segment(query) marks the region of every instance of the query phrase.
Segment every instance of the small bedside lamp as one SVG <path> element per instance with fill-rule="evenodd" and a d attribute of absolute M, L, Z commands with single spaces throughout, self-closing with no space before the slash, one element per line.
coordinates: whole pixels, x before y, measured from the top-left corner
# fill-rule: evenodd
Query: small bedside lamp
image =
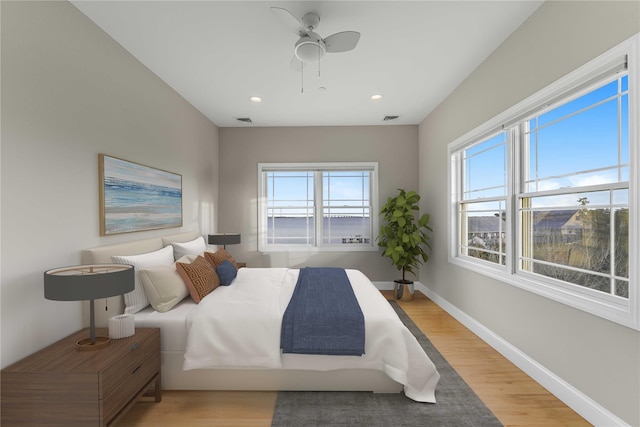
<path fill-rule="evenodd" d="M 44 273 L 44 295 L 46 299 L 61 301 L 73 301 L 90 300 L 90 337 L 81 340 L 76 343 L 76 349 L 80 351 L 97 350 L 108 346 L 111 338 L 103 336 L 95 337 L 94 300 L 123 294 L 134 290 L 134 267 L 130 265 L 116 264 L 95 264 L 93 265 L 83 265 L 53 269 Z"/>
<path fill-rule="evenodd" d="M 208 243 L 216 245 L 223 245 L 223 249 L 227 250 L 226 249 L 226 244 L 241 244 L 241 235 L 238 233 L 224 233 L 220 234 L 208 234 Z"/>

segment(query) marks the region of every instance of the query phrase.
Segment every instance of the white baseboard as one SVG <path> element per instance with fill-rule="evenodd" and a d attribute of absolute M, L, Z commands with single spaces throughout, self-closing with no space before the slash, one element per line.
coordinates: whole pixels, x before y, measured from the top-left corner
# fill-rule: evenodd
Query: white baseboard
<path fill-rule="evenodd" d="M 419 290 L 466 327 L 487 343 L 506 358 L 544 387 L 577 413 L 595 426 L 609 427 L 614 426 L 629 427 L 629 424 L 625 422 L 536 361 L 452 304 L 429 289 L 420 282 L 414 282 L 414 289 Z"/>

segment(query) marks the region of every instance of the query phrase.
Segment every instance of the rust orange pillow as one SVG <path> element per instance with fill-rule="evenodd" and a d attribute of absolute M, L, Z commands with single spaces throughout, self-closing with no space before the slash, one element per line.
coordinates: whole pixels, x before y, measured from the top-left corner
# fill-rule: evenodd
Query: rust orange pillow
<path fill-rule="evenodd" d="M 223 261 L 228 260 L 237 270 L 238 268 L 237 264 L 234 259 L 226 250 L 222 248 L 218 248 L 215 253 L 209 252 L 204 253 L 206 259 L 214 268 L 220 265 Z"/>
<path fill-rule="evenodd" d="M 191 263 L 176 262 L 176 269 L 188 288 L 191 296 L 194 301 L 198 303 L 207 295 L 220 285 L 220 280 L 215 270 L 207 260 L 200 255 Z"/>

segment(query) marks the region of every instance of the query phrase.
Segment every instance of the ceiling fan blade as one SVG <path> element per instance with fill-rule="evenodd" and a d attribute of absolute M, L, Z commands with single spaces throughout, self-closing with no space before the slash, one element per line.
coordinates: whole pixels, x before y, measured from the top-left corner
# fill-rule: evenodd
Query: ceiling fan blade
<path fill-rule="evenodd" d="M 345 31 L 331 35 L 324 39 L 326 47 L 326 51 L 334 53 L 339 52 L 343 52 L 351 50 L 355 48 L 358 43 L 360 36 L 360 32 L 350 31 Z"/>
<path fill-rule="evenodd" d="M 301 61 L 294 55 L 290 63 L 290 68 L 295 71 L 301 71 L 303 68 L 303 62 Z"/>
<path fill-rule="evenodd" d="M 270 7 L 272 14 L 275 15 L 288 30 L 296 34 L 299 34 L 302 28 L 301 21 L 296 18 L 291 12 L 286 9 L 277 7 Z"/>

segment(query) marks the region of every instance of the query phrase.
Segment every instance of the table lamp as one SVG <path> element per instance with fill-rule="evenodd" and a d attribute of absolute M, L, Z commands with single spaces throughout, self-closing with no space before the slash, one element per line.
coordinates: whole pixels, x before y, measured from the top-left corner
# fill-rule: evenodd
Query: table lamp
<path fill-rule="evenodd" d="M 208 243 L 215 245 L 223 245 L 223 249 L 227 250 L 226 249 L 226 244 L 241 244 L 241 235 L 238 233 L 224 233 L 220 234 L 208 234 Z"/>
<path fill-rule="evenodd" d="M 61 301 L 73 301 L 90 300 L 90 337 L 79 340 L 76 344 L 76 349 L 80 351 L 97 350 L 110 345 L 110 338 L 106 336 L 95 337 L 94 300 L 123 294 L 134 290 L 134 269 L 133 265 L 113 264 L 94 264 L 65 267 L 49 270 L 44 273 L 44 295 L 46 299 Z"/>

